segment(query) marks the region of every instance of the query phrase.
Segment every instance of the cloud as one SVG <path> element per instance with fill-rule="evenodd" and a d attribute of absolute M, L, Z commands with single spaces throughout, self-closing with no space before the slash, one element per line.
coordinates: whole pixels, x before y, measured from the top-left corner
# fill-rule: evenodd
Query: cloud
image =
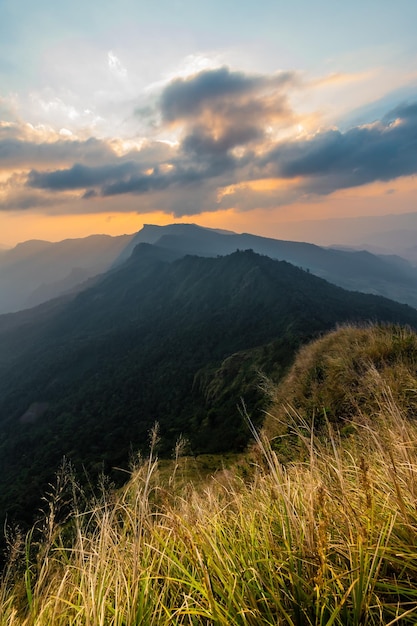
<path fill-rule="evenodd" d="M 90 138 L 84 141 L 62 138 L 54 141 L 40 140 L 35 141 L 28 139 L 19 130 L 14 129 L 6 133 L 0 127 L 0 164 L 3 169 L 23 168 L 32 166 L 49 165 L 55 163 L 66 163 L 74 161 L 103 163 L 114 157 L 114 151 L 107 143 L 94 138 Z"/>
<path fill-rule="evenodd" d="M 57 191 L 81 189 L 88 187 L 94 187 L 115 180 L 123 179 L 137 169 L 137 164 L 131 161 L 122 162 L 98 167 L 92 167 L 80 164 L 76 164 L 68 169 L 52 171 L 53 172 L 40 172 L 33 169 L 28 176 L 27 185 L 32 188 L 53 190 Z"/>
<path fill-rule="evenodd" d="M 203 71 L 198 74 L 187 78 L 179 78 L 172 81 L 163 91 L 160 101 L 160 108 L 164 120 L 168 122 L 196 117 L 206 109 L 221 108 L 224 101 L 233 98 L 240 98 L 254 93 L 265 82 L 265 78 L 260 76 L 248 76 L 240 72 L 232 72 L 226 67 Z"/>
<path fill-rule="evenodd" d="M 391 123 L 398 119 L 409 120 L 417 120 L 417 103 L 407 104 L 409 103 L 403 103 L 398 106 L 385 115 L 383 119 L 384 123 Z"/>
<path fill-rule="evenodd" d="M 265 136 L 265 130 L 259 122 L 260 117 L 255 124 L 249 121 L 240 124 L 237 118 L 232 122 L 215 127 L 208 124 L 201 124 L 191 127 L 182 139 L 181 146 L 183 152 L 201 160 L 218 158 L 221 154 L 225 154 L 234 149 L 240 147 L 248 147 L 256 142 L 262 142 Z"/>
<path fill-rule="evenodd" d="M 182 164 L 179 160 L 172 168 L 167 171 L 157 166 L 153 168 L 151 173 L 147 174 L 140 173 L 131 176 L 126 179 L 108 183 L 102 187 L 101 192 L 103 196 L 117 195 L 128 193 L 134 193 L 139 194 L 154 191 L 158 191 L 174 187 L 184 187 L 193 186 L 203 183 L 216 176 L 225 172 L 219 163 L 219 169 L 210 168 L 210 166 L 200 167 Z"/>
<path fill-rule="evenodd" d="M 257 127 L 251 125 L 227 128 L 220 137 L 214 138 L 205 126 L 194 126 L 177 148 L 168 149 L 170 159 L 157 161 L 157 154 L 147 153 L 149 160 L 139 151 L 136 160 L 115 159 L 109 164 L 94 167 L 77 164 L 68 169 L 49 172 L 30 171 L 26 185 L 33 188 L 59 191 L 81 189 L 85 190 L 84 199 L 127 194 L 147 194 L 171 189 L 194 188 L 194 211 L 198 213 L 201 199 L 209 187 L 214 206 L 231 207 L 246 210 L 253 206 L 268 206 L 294 202 L 307 194 L 325 195 L 344 188 L 363 185 L 375 181 L 385 181 L 417 172 L 417 105 L 404 105 L 391 112 L 381 121 L 368 126 L 360 126 L 343 133 L 338 130 L 323 131 L 307 139 L 294 139 L 275 143 L 261 155 L 248 149 L 238 156 L 230 150 L 238 145 L 262 144 L 263 138 Z M 213 183 L 219 188 L 260 178 L 296 181 L 291 187 L 263 190 L 240 187 L 216 204 Z M 180 204 L 176 201 L 176 213 Z"/>
<path fill-rule="evenodd" d="M 377 181 L 388 181 L 399 177 L 417 173 L 417 104 L 400 106 L 388 113 L 381 121 L 368 125 L 355 127 L 343 133 L 338 130 L 330 130 L 319 133 L 307 140 L 293 141 L 278 145 L 262 159 L 262 166 L 268 169 L 271 174 L 284 178 L 301 177 L 305 179 L 304 188 L 315 193 L 327 194 L 339 189 L 358 186 Z"/>
<path fill-rule="evenodd" d="M 4 198 L 0 195 L 0 212 L 17 211 L 29 211 L 35 209 L 40 209 L 43 213 L 48 211 L 49 208 L 56 208 L 56 207 L 66 203 L 68 199 L 60 197 L 57 202 L 57 197 L 47 196 L 40 193 L 29 191 L 25 189 L 18 189 L 13 191 Z"/>
<path fill-rule="evenodd" d="M 265 127 L 280 120 L 287 122 L 294 116 L 288 101 L 286 89 L 298 83 L 298 76 L 292 72 L 284 72 L 269 76 L 247 75 L 241 72 L 231 71 L 226 67 L 203 71 L 191 77 L 176 79 L 166 86 L 161 95 L 159 104 L 163 122 L 167 124 L 182 124 L 182 149 L 195 155 L 212 153 L 217 155 L 224 152 L 262 140 L 265 135 Z"/>
<path fill-rule="evenodd" d="M 0 123 L 0 164 L 3 170 L 18 171 L 18 176 L 0 189 L 3 209 L 8 206 L 25 209 L 49 205 L 54 197 L 57 204 L 70 202 L 72 208 L 78 197 L 82 210 L 100 211 L 100 203 L 109 203 L 111 197 L 124 195 L 130 211 L 135 197 L 140 197 L 137 210 L 155 208 L 178 216 L 227 208 L 244 211 L 259 207 L 270 208 L 378 181 L 386 181 L 417 173 L 417 103 L 403 103 L 370 124 L 354 126 L 344 132 L 338 128 L 322 129 L 309 136 L 297 134 L 303 118 L 292 108 L 291 95 L 294 89 L 309 90 L 294 72 L 265 75 L 251 75 L 224 68 L 206 69 L 188 77 L 175 79 L 163 87 L 154 112 L 159 121 L 151 138 L 137 137 L 127 141 L 119 140 L 82 139 L 55 133 L 43 127 L 35 128 L 16 123 Z"/>
<path fill-rule="evenodd" d="M 128 74 L 127 69 L 123 65 L 119 59 L 111 49 L 107 54 L 108 60 L 108 66 L 111 72 L 118 77 L 125 79 Z"/>

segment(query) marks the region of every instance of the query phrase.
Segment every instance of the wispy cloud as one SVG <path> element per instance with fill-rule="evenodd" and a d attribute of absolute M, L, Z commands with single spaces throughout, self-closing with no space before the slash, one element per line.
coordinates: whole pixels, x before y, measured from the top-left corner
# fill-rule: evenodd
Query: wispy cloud
<path fill-rule="evenodd" d="M 123 79 L 127 78 L 128 74 L 127 70 L 120 60 L 112 50 L 108 51 L 108 66 L 111 72 L 118 77 Z"/>

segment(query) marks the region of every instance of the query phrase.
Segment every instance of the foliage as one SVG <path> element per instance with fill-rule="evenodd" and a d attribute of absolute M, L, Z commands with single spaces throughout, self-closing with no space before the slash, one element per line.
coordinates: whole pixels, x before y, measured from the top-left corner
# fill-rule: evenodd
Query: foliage
<path fill-rule="evenodd" d="M 342 441 L 329 422 L 326 437 L 318 436 L 301 416 L 294 412 L 291 427 L 304 447 L 303 459 L 284 467 L 264 437 L 258 435 L 247 472 L 225 470 L 197 487 L 183 480 L 181 459 L 177 456 L 170 478 L 161 476 L 153 448 L 147 461 L 138 464 L 124 489 L 109 492 L 106 487 L 86 506 L 80 506 L 81 496 L 68 466 L 50 496 L 46 519 L 25 537 L 10 540 L 10 559 L 0 586 L 0 625 L 5 626 L 41 626 L 204 625 L 245 626 L 252 625 L 329 626 L 415 624 L 417 615 L 416 514 L 417 426 L 403 415 L 386 386 L 380 415 L 354 424 L 349 439 Z M 69 517 L 64 478 L 73 491 L 72 508 Z"/>
<path fill-rule="evenodd" d="M 306 422 L 314 425 L 316 432 L 329 421 L 344 434 L 349 434 L 353 422 L 360 422 L 363 417 L 377 420 L 387 409 L 386 394 L 388 389 L 392 400 L 406 418 L 414 419 L 417 412 L 417 334 L 409 328 L 392 325 L 352 326 L 345 325 L 302 347 L 289 371 L 278 386 L 272 387 L 273 407 L 268 411 L 264 426 L 270 438 L 275 438 L 275 445 L 282 450 L 281 435 L 288 432 L 288 411 L 296 411 Z M 293 451 L 296 446 L 293 439 Z"/>
<path fill-rule="evenodd" d="M 180 434 L 190 440 L 190 450 L 195 454 L 243 450 L 251 437 L 237 406 L 243 396 L 256 424 L 260 424 L 265 401 L 258 389 L 261 372 L 279 381 L 300 345 L 341 322 L 375 319 L 417 325 L 417 310 L 377 297 L 345 291 L 288 264 L 246 251 L 219 258 L 186 257 L 169 263 L 166 252 L 147 245 L 139 247 L 123 266 L 104 275 L 95 285 L 74 297 L 35 309 L 32 320 L 29 312 L 2 320 L 8 329 L 0 335 L 2 368 L 0 379 L 0 516 L 31 524 L 42 494 L 64 455 L 70 459 L 81 478 L 86 473 L 93 481 L 103 470 L 119 485 L 123 484 L 131 450 L 147 451 L 147 433 L 156 419 L 161 425 L 160 456 L 169 456 Z M 23 418 L 34 404 L 49 408 L 31 422 Z"/>

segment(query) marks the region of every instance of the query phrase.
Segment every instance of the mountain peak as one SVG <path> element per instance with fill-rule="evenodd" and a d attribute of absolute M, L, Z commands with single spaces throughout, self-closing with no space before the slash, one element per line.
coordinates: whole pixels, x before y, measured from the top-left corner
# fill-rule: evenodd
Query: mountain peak
<path fill-rule="evenodd" d="M 50 245 L 54 245 L 50 242 L 46 240 L 31 239 L 33 240 L 29 240 L 22 242 L 18 243 L 13 249 L 17 251 L 23 250 L 36 251 L 44 248 Z"/>
<path fill-rule="evenodd" d="M 173 233 L 177 234 L 206 231 L 221 234 L 237 234 L 233 231 L 222 229 L 205 227 L 194 223 L 184 223 L 175 223 L 164 225 L 144 224 L 142 229 L 137 234 L 143 233 L 148 235 L 151 233 L 159 234 L 164 233 Z"/>

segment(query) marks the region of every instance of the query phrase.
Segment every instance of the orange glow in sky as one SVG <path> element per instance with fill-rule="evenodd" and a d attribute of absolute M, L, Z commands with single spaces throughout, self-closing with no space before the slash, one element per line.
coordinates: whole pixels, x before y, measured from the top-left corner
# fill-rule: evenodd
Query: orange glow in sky
<path fill-rule="evenodd" d="M 42 239 L 50 241 L 57 241 L 67 238 L 76 238 L 96 234 L 106 233 L 114 236 L 122 234 L 137 232 L 146 223 L 161 225 L 173 223 L 194 223 L 211 228 L 220 228 L 240 232 L 249 232 L 260 235 L 280 238 L 291 238 L 294 233 L 293 226 L 297 225 L 298 233 L 304 221 L 378 215 L 412 212 L 416 210 L 417 177 L 411 176 L 384 183 L 378 182 L 360 187 L 341 190 L 326 197 L 311 197 L 306 201 L 278 207 L 264 209 L 260 208 L 249 211 L 239 211 L 235 209 L 208 211 L 179 218 L 161 211 L 150 211 L 140 214 L 134 211 L 124 213 L 112 212 L 72 215 L 44 215 L 40 213 L 16 213 L 0 214 L 0 243 L 10 246 L 29 239 Z M 280 180 L 256 180 L 242 186 L 258 191 L 272 191 L 280 188 L 287 183 Z M 308 240 L 308 229 L 304 240 Z"/>
<path fill-rule="evenodd" d="M 417 211 L 417 156 L 417 40 L 415 33 L 417 2 L 396 0 L 395 11 L 373 0 L 379 19 L 366 3 L 354 0 L 341 6 L 332 0 L 289 2 L 240 3 L 239 10 L 224 1 L 166 0 L 162 3 L 118 2 L 20 2 L 0 2 L 0 58 L 11 62 L 0 63 L 0 246 L 37 238 L 55 241 L 98 233 L 119 234 L 137 232 L 144 223 L 164 224 L 183 222 L 287 238 L 306 221 L 405 213 Z"/>

